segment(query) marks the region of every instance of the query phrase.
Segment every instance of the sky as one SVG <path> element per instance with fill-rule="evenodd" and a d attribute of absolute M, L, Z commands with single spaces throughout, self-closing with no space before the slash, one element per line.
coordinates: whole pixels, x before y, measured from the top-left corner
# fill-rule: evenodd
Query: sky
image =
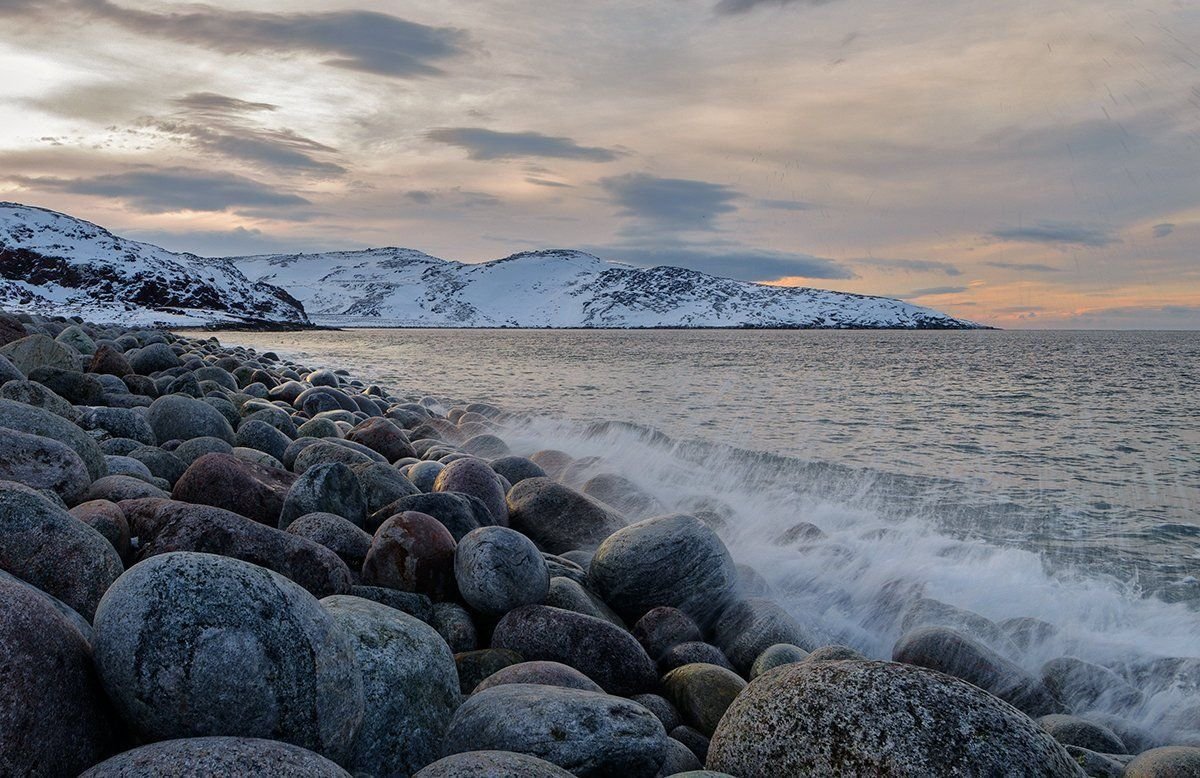
<path fill-rule="evenodd" d="M 60 210 L 169 249 L 215 255 L 405 246 L 459 261 L 483 261 L 534 248 L 572 248 L 639 265 L 675 265 L 751 281 L 892 296 L 1000 327 L 1200 328 L 1200 4 L 1189 0 L 611 0 L 473 0 L 169 3 L 134 0 L 0 0 L 0 198 Z"/>

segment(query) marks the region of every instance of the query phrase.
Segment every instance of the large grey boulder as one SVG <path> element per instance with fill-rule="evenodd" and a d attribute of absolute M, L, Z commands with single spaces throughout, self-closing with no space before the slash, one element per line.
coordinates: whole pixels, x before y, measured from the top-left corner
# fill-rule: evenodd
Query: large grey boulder
<path fill-rule="evenodd" d="M 596 692 L 528 684 L 494 686 L 468 698 L 455 714 L 445 738 L 445 753 L 450 754 L 479 750 L 509 751 L 531 755 L 560 766 L 576 776 L 628 776 L 632 778 L 655 776 L 666 758 L 666 732 L 653 713 L 632 701 Z"/>
<path fill-rule="evenodd" d="M 802 625 L 777 603 L 767 598 L 750 597 L 732 602 L 720 614 L 713 628 L 714 642 L 727 656 L 740 673 L 748 674 L 755 660 L 769 647 L 778 643 L 789 643 L 809 651 L 820 646 L 822 641 L 809 629 Z"/>
<path fill-rule="evenodd" d="M 1200 747 L 1168 746 L 1149 750 L 1140 754 L 1126 766 L 1125 778 L 1189 778 L 1200 775 Z"/>
<path fill-rule="evenodd" d="M 471 457 L 451 461 L 438 474 L 433 486 L 434 492 L 454 492 L 471 495 L 481 500 L 487 508 L 492 524 L 506 527 L 509 522 L 505 491 L 495 473 L 484 461 Z"/>
<path fill-rule="evenodd" d="M 182 552 L 159 555 L 136 565 L 119 578 L 102 600 L 94 621 L 95 661 L 105 688 L 126 723 L 141 737 L 154 740 L 223 734 L 281 740 L 338 760 L 348 754 L 364 710 L 363 684 L 352 643 L 321 604 L 300 586 L 272 571 L 238 560 L 207 554 Z"/>
<path fill-rule="evenodd" d="M 1103 725 L 1075 716 L 1059 714 L 1051 714 L 1036 719 L 1039 726 L 1063 745 L 1075 746 L 1101 753 L 1124 754 L 1130 751 L 1117 735 Z"/>
<path fill-rule="evenodd" d="M 286 532 L 308 539 L 329 549 L 338 555 L 352 571 L 361 571 L 363 564 L 372 544 L 372 536 L 342 517 L 328 513 L 312 513 L 301 517 L 287 526 Z M 395 594 L 409 594 L 397 592 Z"/>
<path fill-rule="evenodd" d="M 363 527 L 366 516 L 366 501 L 359 480 L 350 467 L 341 463 L 326 463 L 309 468 L 292 484 L 283 502 L 278 520 L 279 528 L 286 529 L 290 523 L 301 516 L 313 513 L 330 513 L 343 517 L 358 527 Z"/>
<path fill-rule="evenodd" d="M 50 438 L 28 434 L 0 426 L 0 480 L 17 482 L 34 489 L 53 491 L 69 504 L 73 504 L 92 481 L 85 464 L 75 451 L 66 445 Z"/>
<path fill-rule="evenodd" d="M 918 598 L 911 603 L 906 611 L 901 623 L 901 634 L 906 633 L 921 627 L 933 626 L 946 627 L 977 641 L 1010 658 L 1014 658 L 1020 655 L 1020 650 L 1006 632 L 998 624 L 975 612 L 953 606 L 932 598 Z"/>
<path fill-rule="evenodd" d="M 665 695 L 682 715 L 685 721 L 706 736 L 711 737 L 721 718 L 737 696 L 747 687 L 746 682 L 734 672 L 724 667 L 703 663 L 692 663 L 683 665 L 667 673 L 662 682 Z"/>
<path fill-rule="evenodd" d="M 75 422 L 79 416 L 79 411 L 67 400 L 40 383 L 23 379 L 9 381 L 0 386 L 0 398 L 14 401 L 46 410 L 71 422 Z"/>
<path fill-rule="evenodd" d="M 350 778 L 350 774 L 333 762 L 309 750 L 274 740 L 255 738 L 214 736 L 163 741 L 139 747 L 113 757 L 84 772 L 79 778 L 142 778 L 146 776 L 204 776 L 208 778 L 243 778 L 247 776 L 270 776 L 274 778 Z"/>
<path fill-rule="evenodd" d="M 40 494 L 20 484 L 0 480 L 0 568 L 54 596 L 90 620 L 103 594 L 122 572 L 124 567 L 117 552 L 104 536 Z"/>
<path fill-rule="evenodd" d="M 522 683 L 564 687 L 599 692 L 604 691 L 601 687 L 582 673 L 575 669 L 557 662 L 544 661 L 518 662 L 520 663 L 507 666 L 486 677 L 475 686 L 473 693 L 477 693 L 491 687 L 500 685 Z"/>
<path fill-rule="evenodd" d="M 209 453 L 194 460 L 173 486 L 172 495 L 175 500 L 207 505 L 235 512 L 271 527 L 277 527 L 288 496 L 298 477 L 282 469 L 247 461 L 233 454 Z"/>
<path fill-rule="evenodd" d="M 695 517 L 683 513 L 644 520 L 618 530 L 601 543 L 591 561 L 587 580 L 601 598 L 623 616 L 636 619 L 658 605 L 678 608 L 702 623 L 707 622 L 733 590 L 737 582 L 737 572 L 733 560 L 724 544 L 712 529 Z"/>
<path fill-rule="evenodd" d="M 104 430 L 114 437 L 133 439 L 151 447 L 159 442 L 144 413 L 130 408 L 101 407 L 82 407 L 78 409 L 79 413 L 76 423 L 85 430 Z"/>
<path fill-rule="evenodd" d="M 354 772 L 380 776 L 410 774 L 436 760 L 441 752 L 441 740 L 461 699 L 454 659 L 449 648 L 435 630 L 417 619 L 388 606 L 353 596 L 335 596 L 323 599 L 322 604 L 351 640 L 362 677 L 365 703 L 364 717 L 344 764 Z"/>
<path fill-rule="evenodd" d="M 35 334 L 12 342 L 0 348 L 0 355 L 5 357 L 26 376 L 38 368 L 47 367 L 76 371 L 79 369 L 79 353 L 70 347 L 60 343 L 45 335 Z"/>
<path fill-rule="evenodd" d="M 84 635 L 52 604 L 51 599 L 12 577 L 0 575 L 0 776 L 75 775 L 98 760 L 114 746 L 111 714 L 91 661 L 90 648 Z"/>
<path fill-rule="evenodd" d="M 550 587 L 550 576 L 546 562 L 533 542 L 520 533 L 502 526 L 489 526 L 473 530 L 460 540 L 455 551 L 454 570 L 460 594 L 468 605 L 482 613 L 498 616 L 520 606 L 540 603 L 545 600 Z"/>
<path fill-rule="evenodd" d="M 1080 777 L 1084 774 L 1061 745 L 1015 708 L 963 681 L 922 668 L 887 662 L 842 661 L 792 664 L 776 668 L 755 679 L 732 703 L 717 727 L 708 751 L 707 768 L 747 778 L 788 775 L 858 776 L 863 775 L 1003 775 Z"/>
<path fill-rule="evenodd" d="M 52 439 L 71 447 L 84 463 L 91 479 L 95 480 L 108 474 L 103 452 L 97 443 L 80 428 L 66 419 L 50 411 L 8 399 L 0 399 L 0 419 L 5 427 L 22 432 Z"/>
<path fill-rule="evenodd" d="M 507 495 L 510 525 L 536 542 L 543 550 L 556 554 L 582 548 L 594 548 L 610 535 L 626 525 L 626 520 L 596 500 L 548 478 L 528 478 L 514 485 Z"/>
<path fill-rule="evenodd" d="M 180 440 L 207 437 L 217 438 L 231 445 L 235 443 L 235 434 L 228 420 L 213 406 L 200 400 L 177 394 L 170 394 L 154 400 L 147 413 L 147 419 L 159 441 Z"/>
<path fill-rule="evenodd" d="M 140 375 L 147 376 L 153 373 L 179 366 L 182 363 L 171 347 L 164 343 L 154 343 L 125 355 L 134 371 Z"/>
<path fill-rule="evenodd" d="M 465 775 L 490 778 L 571 778 L 572 774 L 549 762 L 529 755 L 502 751 L 470 751 L 445 757 L 416 773 L 413 778 L 461 778 Z"/>

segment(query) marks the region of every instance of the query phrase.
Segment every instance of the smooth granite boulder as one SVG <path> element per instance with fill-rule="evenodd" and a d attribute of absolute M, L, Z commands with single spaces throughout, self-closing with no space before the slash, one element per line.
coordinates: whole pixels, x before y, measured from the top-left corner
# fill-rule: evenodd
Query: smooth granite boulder
<path fill-rule="evenodd" d="M 574 580 L 560 576 L 550 578 L 549 590 L 542 603 L 551 606 L 580 613 L 609 621 L 622 629 L 626 628 L 625 622 L 596 595 Z"/>
<path fill-rule="evenodd" d="M 73 423 L 79 418 L 79 411 L 68 401 L 41 384 L 22 378 L 8 381 L 0 387 L 0 398 L 10 400 L 30 406 L 43 409 Z"/>
<path fill-rule="evenodd" d="M 372 542 L 373 537 L 346 519 L 331 513 L 311 513 L 301 517 L 287 526 L 286 532 L 308 539 L 329 549 L 338 555 L 352 571 L 360 571 Z"/>
<path fill-rule="evenodd" d="M 137 373 L 144 376 L 148 376 L 154 373 L 180 366 L 182 364 L 178 356 L 170 346 L 164 343 L 154 343 L 126 354 L 132 369 Z"/>
<path fill-rule="evenodd" d="M 332 513 L 342 517 L 359 527 L 364 526 L 366 515 L 366 501 L 359 480 L 351 468 L 342 463 L 334 462 L 314 466 L 303 473 L 292 485 L 284 501 L 279 514 L 278 525 L 285 530 L 290 523 L 301 516 L 311 513 Z"/>
<path fill-rule="evenodd" d="M 363 566 L 362 579 L 364 584 L 425 594 L 435 601 L 451 600 L 457 592 L 454 570 L 456 544 L 453 537 L 443 525 L 431 516 L 411 511 L 390 517 L 376 532 Z"/>
<path fill-rule="evenodd" d="M 115 744 L 111 713 L 92 664 L 90 647 L 84 634 L 43 594 L 14 578 L 0 574 L 0 776 L 76 775 L 111 751 Z"/>
<path fill-rule="evenodd" d="M 854 660 L 865 660 L 867 657 L 852 648 L 841 645 L 827 645 L 814 649 L 805 657 L 798 661 L 809 662 Z M 759 657 L 767 655 L 767 651 Z"/>
<path fill-rule="evenodd" d="M 77 351 L 45 335 L 34 334 L 9 343 L 0 348 L 0 356 L 4 356 L 27 377 L 33 371 L 42 367 L 49 367 L 67 370 L 79 370 L 79 357 Z"/>
<path fill-rule="evenodd" d="M 499 616 L 519 606 L 541 603 L 547 596 L 550 584 L 548 567 L 534 543 L 518 532 L 501 526 L 490 526 L 477 529 L 469 533 L 459 541 L 455 552 L 454 571 L 458 588 L 463 600 L 477 611 L 494 616 Z"/>
<path fill-rule="evenodd" d="M 482 460 L 468 457 L 451 462 L 442 469 L 435 480 L 433 488 L 435 492 L 454 492 L 475 496 L 486 506 L 490 520 L 489 524 L 505 527 L 509 522 L 505 493 L 495 472 Z"/>
<path fill-rule="evenodd" d="M 658 678 L 655 666 L 639 643 L 626 631 L 605 620 L 549 606 L 529 605 L 510 611 L 496 625 L 492 639 L 493 647 L 510 649 L 519 653 L 527 660 L 542 660 L 555 661 L 573 667 L 596 682 L 609 693 L 625 695 L 651 691 L 656 685 Z"/>
<path fill-rule="evenodd" d="M 1145 695 L 1111 669 L 1073 657 L 1060 657 L 1046 662 L 1041 669 L 1042 680 L 1046 687 L 1072 710 L 1081 711 L 1107 710 L 1119 711 L 1140 705 Z"/>
<path fill-rule="evenodd" d="M 554 686 L 600 692 L 604 691 L 601 687 L 582 673 L 575 669 L 557 662 L 545 661 L 529 661 L 507 666 L 483 679 L 474 689 L 476 693 L 495 686 L 518 683 Z"/>
<path fill-rule="evenodd" d="M 169 493 L 155 485 L 139 477 L 117 474 L 113 474 L 93 481 L 78 499 L 83 501 L 106 500 L 114 502 L 129 500 L 151 498 L 169 498 Z"/>
<path fill-rule="evenodd" d="M 154 740 L 221 734 L 282 740 L 339 761 L 348 754 L 364 711 L 363 683 L 352 642 L 320 603 L 300 586 L 274 572 L 239 560 L 207 554 L 185 552 L 162 554 L 135 565 L 116 582 L 103 599 L 95 618 L 95 662 L 106 690 L 125 722 L 143 738 Z"/>
<path fill-rule="evenodd" d="M 248 420 L 242 422 L 237 429 L 235 437 L 236 446 L 250 448 L 265 453 L 282 462 L 288 447 L 292 441 L 288 436 L 266 422 L 259 420 Z"/>
<path fill-rule="evenodd" d="M 1126 766 L 1124 778 L 1191 778 L 1200 774 L 1200 747 L 1168 746 L 1149 750 L 1139 755 Z"/>
<path fill-rule="evenodd" d="M 511 526 L 532 539 L 543 550 L 556 554 L 582 548 L 594 548 L 628 523 L 623 518 L 604 505 L 580 493 L 549 478 L 528 478 L 514 485 L 507 496 Z"/>
<path fill-rule="evenodd" d="M 505 478 L 510 484 L 514 485 L 524 480 L 532 478 L 547 477 L 546 472 L 530 459 L 518 456 L 506 456 L 490 460 L 489 464 L 493 471 Z"/>
<path fill-rule="evenodd" d="M 142 778 L 146 776 L 201 776 L 208 778 L 240 778 L 269 775 L 273 778 L 350 778 L 350 774 L 333 762 L 309 750 L 275 740 L 239 737 L 200 737 L 165 741 L 147 745 L 125 752 L 96 765 L 82 774 L 79 778 Z"/>
<path fill-rule="evenodd" d="M 751 679 L 756 678 L 769 670 L 782 665 L 800 662 L 810 657 L 810 653 L 792 644 L 780 643 L 768 647 L 756 658 L 748 674 Z M 861 659 L 861 656 L 845 657 L 850 658 Z"/>
<path fill-rule="evenodd" d="M 286 499 L 298 477 L 286 471 L 250 462 L 232 454 L 210 453 L 195 459 L 174 485 L 171 498 L 180 501 L 211 506 L 238 513 L 270 527 L 279 525 Z"/>
<path fill-rule="evenodd" d="M 852 776 L 867 775 L 965 775 L 1082 776 L 1083 772 L 1059 743 L 1016 709 L 969 683 L 919 667 L 885 662 L 843 661 L 793 664 L 775 668 L 756 679 L 734 700 L 718 725 L 709 748 L 706 767 L 746 778 L 798 775 Z"/>
<path fill-rule="evenodd" d="M 54 367 L 38 367 L 28 372 L 28 379 L 41 384 L 55 393 L 75 405 L 94 406 L 102 403 L 106 393 L 105 385 L 95 376 L 83 373 L 76 369 L 65 369 Z"/>
<path fill-rule="evenodd" d="M 0 426 L 0 480 L 20 483 L 36 490 L 51 490 L 69 504 L 73 504 L 92 482 L 86 465 L 76 452 L 68 446 L 50 438 L 25 433 Z"/>
<path fill-rule="evenodd" d="M 487 648 L 483 649 L 462 651 L 454 655 L 461 691 L 464 696 L 470 695 L 485 679 L 506 668 L 523 662 L 523 658 L 519 653 L 506 649 Z"/>
<path fill-rule="evenodd" d="M 1065 746 L 1076 746 L 1100 753 L 1119 754 L 1128 753 L 1128 749 L 1118 736 L 1109 729 L 1100 724 L 1075 716 L 1059 714 L 1053 714 L 1040 717 L 1036 721 L 1040 727 Z"/>
<path fill-rule="evenodd" d="M 66 419 L 50 411 L 8 399 L 0 399 L 0 422 L 4 427 L 28 434 L 49 438 L 69 446 L 82 460 L 92 481 L 108 474 L 103 452 L 95 441 L 77 426 Z"/>
<path fill-rule="evenodd" d="M 123 377 L 133 373 L 133 368 L 124 353 L 107 345 L 100 345 L 94 353 L 86 372 L 102 375 L 110 375 L 118 377 Z"/>
<path fill-rule="evenodd" d="M 901 623 L 901 635 L 921 627 L 935 626 L 948 628 L 976 641 L 1009 658 L 1017 658 L 1020 654 L 1020 650 L 1002 628 L 994 622 L 979 614 L 930 598 L 919 598 L 912 602 L 906 611 Z"/>
<path fill-rule="evenodd" d="M 187 469 L 188 464 L 173 453 L 154 446 L 139 446 L 128 451 L 126 455 L 143 463 L 155 477 L 163 479 L 173 487 L 174 485 Z"/>
<path fill-rule="evenodd" d="M 665 674 L 685 665 L 699 663 L 715 665 L 726 669 L 732 672 L 736 672 L 736 668 L 719 648 L 711 644 L 700 641 L 692 641 L 674 645 L 660 656 L 657 661 L 658 670 L 661 674 Z"/>
<path fill-rule="evenodd" d="M 685 722 L 710 738 L 725 711 L 747 685 L 745 681 L 730 669 L 712 664 L 692 663 L 676 668 L 667 673 L 662 682 L 665 695 L 682 715 Z"/>
<path fill-rule="evenodd" d="M 37 492 L 21 484 L 0 480 L 0 568 L 54 596 L 90 620 L 102 595 L 125 569 L 118 553 L 104 536 Z"/>
<path fill-rule="evenodd" d="M 734 601 L 721 612 L 713 628 L 714 642 L 725 654 L 740 673 L 747 674 L 758 656 L 770 646 L 779 643 L 789 643 L 806 650 L 818 647 L 822 642 L 774 601 L 759 596 Z"/>
<path fill-rule="evenodd" d="M 653 778 L 667 757 L 666 732 L 654 714 L 632 701 L 596 692 L 527 684 L 510 684 L 490 688 L 468 698 L 455 714 L 445 738 L 445 753 L 452 754 L 478 750 L 499 750 L 528 754 L 555 764 L 577 776 L 620 776 Z"/>
<path fill-rule="evenodd" d="M 445 757 L 416 773 L 412 778 L 463 778 L 468 775 L 480 778 L 571 778 L 571 773 L 547 761 L 525 754 L 501 751 L 470 751 Z"/>
<path fill-rule="evenodd" d="M 91 527 L 105 537 L 117 552 L 123 561 L 129 559 L 131 535 L 127 519 L 119 505 L 107 500 L 96 500 L 82 503 L 71 508 L 69 512 L 75 518 Z"/>
<path fill-rule="evenodd" d="M 348 594 L 382 604 L 413 616 L 430 625 L 434 626 L 434 605 L 430 599 L 424 595 L 379 587 L 358 585 L 352 586 Z M 452 652 L 455 647 L 451 646 Z"/>
<path fill-rule="evenodd" d="M 631 631 L 634 636 L 643 646 L 651 658 L 656 660 L 672 647 L 681 643 L 701 641 L 703 636 L 699 628 L 689 616 L 679 609 L 667 606 L 660 606 L 647 611 L 635 624 Z"/>
<path fill-rule="evenodd" d="M 323 599 L 322 604 L 351 640 L 362 677 L 365 705 L 363 719 L 344 764 L 356 773 L 384 776 L 410 774 L 436 760 L 441 755 L 441 742 L 453 714 L 461 702 L 458 678 L 452 653 L 436 631 L 416 618 L 381 604 L 353 596 L 336 596 Z"/>
<path fill-rule="evenodd" d="M 103 430 L 113 437 L 133 439 L 147 446 L 157 445 L 158 441 L 144 413 L 131 408 L 84 407 L 76 409 L 80 412 L 75 422 L 84 430 Z"/>
<path fill-rule="evenodd" d="M 235 434 L 229 422 L 217 409 L 202 401 L 182 395 L 171 394 L 154 400 L 147 414 L 147 419 L 159 441 L 180 440 L 207 437 L 217 438 L 231 445 L 235 442 Z"/>
<path fill-rule="evenodd" d="M 449 602 L 434 602 L 433 607 L 433 618 L 430 622 L 456 654 L 475 650 L 479 647 L 478 633 L 471 615 L 459 603 Z"/>
<path fill-rule="evenodd" d="M 373 462 L 356 465 L 352 468 L 360 484 L 366 505 L 366 514 L 373 514 L 403 498 L 421 494 L 416 486 L 395 468 L 383 463 Z"/>
<path fill-rule="evenodd" d="M 366 446 L 380 454 L 391 464 L 401 458 L 415 456 L 415 452 L 409 442 L 407 434 L 391 420 L 380 417 L 374 417 L 358 424 L 345 435 L 346 439 Z"/>
<path fill-rule="evenodd" d="M 459 493 L 442 492 L 444 493 L 419 494 L 403 497 L 375 512 L 368 519 L 367 528 L 381 523 L 393 515 L 411 511 L 423 513 L 432 516 L 444 525 L 457 541 L 478 527 L 486 525 L 489 520 L 486 508 L 478 499 Z"/>

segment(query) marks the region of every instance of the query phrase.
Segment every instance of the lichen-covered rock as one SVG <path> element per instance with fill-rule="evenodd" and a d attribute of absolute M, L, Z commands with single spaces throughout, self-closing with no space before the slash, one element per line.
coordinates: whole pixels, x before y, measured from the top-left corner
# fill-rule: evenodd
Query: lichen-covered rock
<path fill-rule="evenodd" d="M 1062 746 L 1019 711 L 968 683 L 920 667 L 884 662 L 844 661 L 794 664 L 773 669 L 752 682 L 732 703 L 716 729 L 708 752 L 707 768 L 745 777 L 791 775 L 977 775 L 1082 776 L 1082 772 Z"/>
<path fill-rule="evenodd" d="M 495 686 L 518 683 L 554 686 L 600 692 L 604 691 L 601 687 L 582 673 L 575 669 L 557 662 L 547 661 L 530 661 L 510 665 L 484 678 L 474 689 L 473 694 Z"/>
<path fill-rule="evenodd" d="M 285 498 L 279 514 L 279 528 L 286 529 L 290 523 L 301 516 L 313 513 L 332 513 L 346 519 L 357 526 L 363 527 L 366 515 L 366 502 L 358 478 L 347 465 L 340 463 L 329 463 L 311 467 L 295 480 Z"/>
<path fill-rule="evenodd" d="M 450 754 L 479 750 L 498 750 L 529 754 L 557 765 L 577 776 L 628 776 L 632 778 L 655 776 L 666 758 L 666 734 L 657 718 L 651 712 L 631 701 L 596 692 L 526 684 L 511 684 L 490 688 L 468 698 L 455 714 L 445 738 L 445 753 Z"/>
<path fill-rule="evenodd" d="M 89 476 L 93 481 L 108 474 L 103 453 L 98 444 L 80 428 L 66 419 L 50 411 L 8 399 L 0 399 L 0 419 L 5 427 L 28 434 L 49 438 L 66 445 L 76 452 L 87 468 Z"/>
<path fill-rule="evenodd" d="M 727 668 L 711 664 L 693 663 L 681 666 L 667 673 L 662 682 L 666 696 L 681 714 L 686 722 L 707 736 L 711 736 L 728 707 L 747 685 L 743 679 Z"/>
<path fill-rule="evenodd" d="M 86 637 L 42 594 L 12 578 L 0 574 L 0 775 L 11 776 L 75 775 L 104 756 L 114 745 L 111 713 L 95 673 Z"/>
<path fill-rule="evenodd" d="M 229 421 L 214 407 L 200 400 L 182 395 L 172 394 L 155 399 L 147 413 L 147 420 L 159 441 L 182 440 L 205 437 L 217 438 L 231 445 L 235 442 L 235 435 Z"/>
<path fill-rule="evenodd" d="M 604 505 L 580 493 L 549 478 L 528 478 L 514 485 L 507 495 L 507 499 L 511 526 L 532 539 L 543 550 L 557 554 L 581 548 L 594 548 L 628 522 Z"/>
<path fill-rule="evenodd" d="M 517 651 L 526 659 L 556 661 L 577 669 L 612 694 L 634 694 L 651 690 L 657 683 L 656 667 L 639 643 L 627 632 L 607 621 L 566 610 L 540 605 L 530 605 L 512 610 L 498 622 L 493 633 L 492 646 Z"/>
<path fill-rule="evenodd" d="M 145 776 L 204 776 L 208 778 L 242 778 L 246 776 L 269 775 L 273 778 L 350 778 L 350 774 L 333 762 L 309 750 L 274 740 L 238 737 L 199 737 L 165 741 L 147 745 L 125 752 L 96 765 L 82 774 L 79 778 L 141 778 Z"/>
<path fill-rule="evenodd" d="M 69 504 L 74 503 L 90 484 L 91 480 L 85 463 L 71 447 L 50 438 L 28 434 L 0 426 L 0 480 L 20 483 L 37 490 L 46 489 L 54 492 Z"/>
<path fill-rule="evenodd" d="M 212 453 L 196 458 L 173 486 L 172 497 L 176 500 L 220 508 L 240 514 L 270 527 L 277 527 L 289 492 L 297 480 L 297 476 L 286 471 L 250 462 L 231 454 Z"/>
<path fill-rule="evenodd" d="M 388 519 L 376 532 L 363 566 L 362 579 L 365 584 L 422 593 L 437 601 L 451 599 L 457 592 L 454 570 L 456 543 L 447 529 L 434 518 L 417 512 L 407 512 Z"/>
<path fill-rule="evenodd" d="M 154 740 L 222 734 L 283 740 L 337 760 L 347 755 L 364 710 L 363 686 L 352 643 L 324 608 L 305 589 L 269 570 L 236 559 L 197 553 L 167 553 L 136 564 L 117 581 L 103 599 L 95 620 L 95 659 L 103 684 L 124 720 L 143 738 Z"/>
<path fill-rule="evenodd" d="M 518 532 L 501 526 L 490 526 L 477 529 L 469 533 L 459 541 L 455 554 L 454 569 L 459 591 L 464 601 L 476 610 L 497 617 L 519 606 L 541 603 L 546 598 L 550 584 L 548 567 L 534 543 Z"/>
<path fill-rule="evenodd" d="M 462 778 L 467 775 L 482 778 L 571 778 L 572 774 L 553 764 L 529 755 L 500 751 L 470 751 L 445 757 L 416 773 L 412 778 Z"/>
<path fill-rule="evenodd" d="M 336 596 L 323 599 L 322 604 L 351 640 L 362 677 L 365 704 L 363 719 L 344 763 L 354 772 L 380 776 L 410 774 L 436 760 L 441 752 L 441 742 L 453 714 L 461 700 L 455 661 L 448 647 L 435 630 L 411 616 L 381 604 L 353 596 Z"/>
<path fill-rule="evenodd" d="M 0 568 L 16 576 L 61 600 L 86 618 L 91 619 L 103 594 L 122 572 L 124 567 L 117 552 L 104 536 L 40 494 L 25 486 L 0 480 Z"/>
<path fill-rule="evenodd" d="M 45 335 L 34 334 L 9 343 L 0 348 L 0 356 L 4 356 L 18 369 L 27 376 L 37 368 L 48 367 L 70 370 L 79 370 L 79 353 L 70 347 L 60 343 Z"/>

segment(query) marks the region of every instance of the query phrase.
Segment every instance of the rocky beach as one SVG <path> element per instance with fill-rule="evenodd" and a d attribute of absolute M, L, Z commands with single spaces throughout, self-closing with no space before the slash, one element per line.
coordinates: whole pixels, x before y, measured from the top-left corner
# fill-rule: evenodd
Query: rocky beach
<path fill-rule="evenodd" d="M 1200 776 L 1200 714 L 1181 710 L 1168 733 L 1138 724 L 1154 678 L 1200 679 L 1200 658 L 1172 657 L 1110 667 L 1071 656 L 1053 657 L 1033 673 L 1014 658 L 1051 639 L 1055 626 L 1030 616 L 999 621 L 932 599 L 898 579 L 879 588 L 873 612 L 901 635 L 886 659 L 831 642 L 820 626 L 782 604 L 760 572 L 734 558 L 722 537 L 730 521 L 720 505 L 698 502 L 689 513 L 662 513 L 654 499 L 596 459 L 514 445 L 525 416 L 484 402 L 453 404 L 420 393 L 420 364 L 403 387 L 383 387 L 325 366 L 298 364 L 273 352 L 223 344 L 203 334 L 120 327 L 25 313 L 0 315 L 0 775 L 25 776 L 717 776 L 891 775 Z M 816 543 L 823 531 L 797 515 L 788 542 Z"/>

